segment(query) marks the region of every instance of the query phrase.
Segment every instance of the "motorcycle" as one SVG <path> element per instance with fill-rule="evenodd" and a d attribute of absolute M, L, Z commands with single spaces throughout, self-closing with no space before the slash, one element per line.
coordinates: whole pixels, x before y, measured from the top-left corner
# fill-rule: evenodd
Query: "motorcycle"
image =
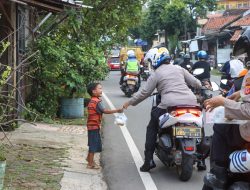
<path fill-rule="evenodd" d="M 191 178 L 193 170 L 193 165 L 196 163 L 200 163 L 208 156 L 209 152 L 210 142 L 209 138 L 204 136 L 204 133 L 202 121 L 202 111 L 201 107 L 197 106 L 190 106 L 176 106 L 168 109 L 168 113 L 164 114 L 159 118 L 160 128 L 158 134 L 156 150 L 155 152 L 157 156 L 165 165 L 170 166 L 176 166 L 178 176 L 181 181 L 187 181 Z"/>
<path fill-rule="evenodd" d="M 142 80 L 147 81 L 147 80 L 150 75 L 149 68 L 146 66 L 142 66 L 142 64 L 140 69 Z"/>
<path fill-rule="evenodd" d="M 193 170 L 193 166 L 196 162 L 198 170 L 202 170 L 206 169 L 205 164 L 205 160 L 208 156 L 210 151 L 210 146 L 211 138 L 205 136 L 203 125 L 203 119 L 202 108 L 199 106 L 182 105 L 184 106 L 176 106 L 169 108 L 167 112 L 159 118 L 159 126 L 160 126 L 157 137 L 157 141 L 156 148 L 155 152 L 158 158 L 162 161 L 164 165 L 171 167 L 176 167 L 178 176 L 181 181 L 187 181 L 191 178 Z M 154 94 L 153 101 L 153 107 L 157 106 L 160 102 L 160 94 Z"/>
<path fill-rule="evenodd" d="M 204 79 L 201 81 L 202 87 L 201 89 L 193 89 L 191 88 L 195 95 L 196 95 L 198 103 L 200 103 L 200 105 L 203 105 L 204 101 L 208 99 L 212 98 L 213 94 L 212 95 L 212 91 L 217 91 L 219 89 L 217 84 L 214 82 L 212 81 L 211 83 L 210 79 Z M 202 74 L 204 71 L 204 69 L 202 68 L 198 68 L 194 70 L 192 74 L 195 76 Z"/>
<path fill-rule="evenodd" d="M 127 97 L 131 97 L 133 93 L 137 92 L 139 90 L 138 75 L 126 73 L 124 77 L 123 82 L 120 87 L 121 89 Z"/>

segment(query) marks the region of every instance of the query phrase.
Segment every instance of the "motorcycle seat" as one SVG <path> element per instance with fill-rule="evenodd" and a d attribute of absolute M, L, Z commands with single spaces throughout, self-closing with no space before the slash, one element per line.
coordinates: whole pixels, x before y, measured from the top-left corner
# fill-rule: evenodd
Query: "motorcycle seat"
<path fill-rule="evenodd" d="M 126 74 L 136 76 L 140 73 L 138 72 L 126 72 Z"/>

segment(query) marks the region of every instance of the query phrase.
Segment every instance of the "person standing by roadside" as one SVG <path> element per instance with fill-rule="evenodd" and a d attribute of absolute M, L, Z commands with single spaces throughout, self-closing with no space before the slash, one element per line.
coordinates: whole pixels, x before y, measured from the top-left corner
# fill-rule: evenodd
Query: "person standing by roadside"
<path fill-rule="evenodd" d="M 102 95 L 102 87 L 100 83 L 92 83 L 88 85 L 87 90 L 88 92 L 91 97 L 90 101 L 88 105 L 88 117 L 87 121 L 88 137 L 88 142 L 89 150 L 88 155 L 86 159 L 88 162 L 87 168 L 92 169 L 99 169 L 99 167 L 94 161 L 94 154 L 102 151 L 102 146 L 100 132 L 102 117 L 103 113 L 106 114 L 120 113 L 123 112 L 123 109 L 109 110 L 105 109 L 102 103 L 102 100 L 100 99 Z"/>

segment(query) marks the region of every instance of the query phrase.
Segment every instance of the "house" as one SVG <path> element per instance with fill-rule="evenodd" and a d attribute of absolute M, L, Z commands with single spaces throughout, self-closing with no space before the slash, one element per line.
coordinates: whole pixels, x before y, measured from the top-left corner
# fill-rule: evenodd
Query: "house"
<path fill-rule="evenodd" d="M 230 9 L 245 8 L 250 8 L 250 0 L 217 0 L 217 4 L 219 9 Z"/>
<path fill-rule="evenodd" d="M 230 54 L 232 50 L 234 42 L 237 40 L 240 33 L 240 29 L 245 25 L 248 25 L 249 15 L 248 17 L 249 12 L 248 9 L 231 9 L 225 11 L 221 14 L 208 15 L 207 19 L 199 21 L 202 26 L 199 30 L 199 35 L 195 38 L 186 42 L 190 44 L 190 52 L 195 52 L 202 49 L 208 52 L 210 59 L 211 63 L 213 63 L 216 68 L 217 63 L 224 63 L 230 59 Z"/>
<path fill-rule="evenodd" d="M 15 89 L 17 106 L 16 106 L 19 113 L 22 109 L 23 105 L 27 96 L 27 93 L 29 93 L 25 87 L 28 84 L 27 77 L 23 77 L 22 74 L 26 69 L 25 64 L 28 63 L 32 55 L 27 56 L 26 51 L 28 42 L 41 35 L 47 32 L 68 17 L 65 10 L 67 8 L 72 8 L 76 9 L 81 8 L 86 6 L 78 3 L 78 1 L 70 0 L 42 0 L 44 1 L 36 0 L 0 0 L 0 16 L 1 14 L 0 23 L 0 38 L 1 42 L 6 41 L 10 42 L 10 46 L 3 54 L 0 59 L 1 64 L 10 66 L 15 72 L 10 78 L 8 87 L 5 88 L 6 92 Z M 58 19 L 49 27 L 47 31 L 41 31 L 41 33 L 37 33 L 40 26 L 46 22 L 46 20 L 53 14 L 58 14 Z"/>

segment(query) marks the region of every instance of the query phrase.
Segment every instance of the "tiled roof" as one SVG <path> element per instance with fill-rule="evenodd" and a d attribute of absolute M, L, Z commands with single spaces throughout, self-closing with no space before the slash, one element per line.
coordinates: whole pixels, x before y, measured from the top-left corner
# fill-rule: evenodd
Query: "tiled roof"
<path fill-rule="evenodd" d="M 238 15 L 242 14 L 248 10 L 248 8 L 243 8 L 241 9 L 229 9 L 224 11 L 223 16 L 227 16 Z"/>
<path fill-rule="evenodd" d="M 234 19 L 238 17 L 238 15 L 235 15 L 231 16 L 225 16 L 213 18 L 210 18 L 206 24 L 203 29 L 206 31 L 207 30 L 217 30 L 221 28 L 225 25 L 229 23 L 234 20 Z"/>
<path fill-rule="evenodd" d="M 231 25 L 233 26 L 250 26 L 250 15 L 248 15 L 238 20 Z"/>
<path fill-rule="evenodd" d="M 233 33 L 235 34 L 231 37 L 230 41 L 232 42 L 236 42 L 241 35 L 242 30 L 237 30 Z"/>
<path fill-rule="evenodd" d="M 209 14 L 208 13 L 207 18 L 211 19 L 210 18 L 220 17 L 224 14 L 220 13 L 216 13 L 214 14 Z"/>

